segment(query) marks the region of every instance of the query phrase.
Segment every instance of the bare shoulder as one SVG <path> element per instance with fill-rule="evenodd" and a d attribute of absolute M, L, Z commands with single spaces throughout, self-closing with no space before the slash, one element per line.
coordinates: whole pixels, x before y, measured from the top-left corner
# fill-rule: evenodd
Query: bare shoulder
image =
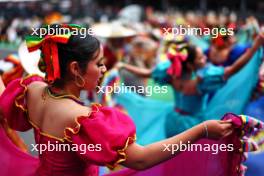
<path fill-rule="evenodd" d="M 45 132 L 52 135 L 57 136 L 63 136 L 63 130 L 67 127 L 76 127 L 76 118 L 82 116 L 86 116 L 88 117 L 91 111 L 91 107 L 81 105 L 71 99 L 65 98 L 57 98 L 51 97 L 47 94 L 45 94 L 45 88 L 47 84 L 39 82 L 34 82 L 28 86 L 27 99 L 27 105 L 30 119 L 34 123 L 39 127 Z"/>
<path fill-rule="evenodd" d="M 173 78 L 172 84 L 175 90 L 176 90 L 183 93 L 183 94 L 188 95 L 194 95 L 198 94 L 197 89 L 197 85 L 198 81 L 197 79 L 193 80 L 184 80 L 179 78 L 175 78 L 174 80 Z"/>
<path fill-rule="evenodd" d="M 64 117 L 68 117 L 68 118 L 73 120 L 74 119 L 81 116 L 89 116 L 90 112 L 91 112 L 91 108 L 90 107 L 81 105 L 71 100 L 67 99 L 66 99 L 64 103 L 61 104 L 61 107 L 63 111 L 61 112 L 66 116 Z"/>
<path fill-rule="evenodd" d="M 196 95 L 200 93 L 197 91 L 198 79 L 193 79 L 195 80 L 186 80 L 184 83 L 183 89 L 182 90 L 183 94 L 188 95 Z"/>
<path fill-rule="evenodd" d="M 88 117 L 91 111 L 91 108 L 86 106 L 83 106 L 70 99 L 48 99 L 46 104 L 44 108 L 45 113 L 46 112 L 44 116 L 45 122 L 47 119 L 47 123 L 53 122 L 56 124 L 61 124 L 63 128 L 64 127 L 72 127 L 76 126 L 76 121 L 75 123 L 76 118 L 77 118 L 81 116 L 86 116 Z"/>
<path fill-rule="evenodd" d="M 81 116 L 87 116 L 87 119 L 91 111 L 90 107 L 86 107 L 78 104 L 72 100 L 68 99 L 46 99 L 44 105 L 40 108 L 38 112 L 36 110 L 36 114 L 40 114 L 40 116 L 35 116 L 35 122 L 42 130 L 42 131 L 55 136 L 59 137 L 63 137 L 64 135 L 64 129 L 68 127 L 73 128 L 77 126 L 76 119 L 77 118 Z"/>
<path fill-rule="evenodd" d="M 29 92 L 30 91 L 31 92 L 36 90 L 37 89 L 42 88 L 47 86 L 47 83 L 39 81 L 35 81 L 37 82 L 33 82 L 27 86 Z"/>
<path fill-rule="evenodd" d="M 174 77 L 172 80 L 172 85 L 175 90 L 180 91 L 182 90 L 183 86 L 183 80 L 179 78 Z"/>

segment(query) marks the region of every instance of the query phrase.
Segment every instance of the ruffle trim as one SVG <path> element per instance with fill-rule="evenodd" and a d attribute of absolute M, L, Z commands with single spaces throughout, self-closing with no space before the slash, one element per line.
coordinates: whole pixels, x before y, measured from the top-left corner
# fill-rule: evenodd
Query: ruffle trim
<path fill-rule="evenodd" d="M 96 103 L 92 103 L 91 106 L 92 109 L 87 116 L 80 116 L 75 118 L 75 120 L 76 126 L 72 128 L 73 127 L 66 127 L 64 130 L 64 138 L 62 139 L 68 140 L 66 141 L 72 142 L 70 135 L 67 133 L 69 132 L 75 135 L 79 133 L 81 126 L 81 121 L 84 119 L 88 118 L 94 113 L 100 112 L 99 111 L 99 107 L 101 107 L 101 104 Z"/>
<path fill-rule="evenodd" d="M 27 114 L 28 110 L 27 112 L 27 106 L 26 108 L 24 104 L 20 104 L 19 101 L 19 100 L 24 99 L 28 89 L 27 87 L 24 83 L 24 81 L 25 81 L 30 78 L 34 76 L 39 76 L 37 75 L 29 75 L 25 77 L 26 78 L 21 79 L 19 85 L 20 83 L 20 86 L 24 89 L 22 93 L 16 97 L 15 102 L 16 107 L 20 108 L 21 110 Z"/>
<path fill-rule="evenodd" d="M 81 126 L 80 120 L 81 122 L 84 118 L 88 118 L 94 113 L 100 112 L 99 111 L 99 107 L 101 107 L 101 104 L 94 103 L 90 105 L 92 109 L 87 116 L 80 116 L 75 118 L 75 120 L 76 126 L 72 128 L 73 127 L 66 127 L 64 130 L 64 137 L 62 138 L 56 137 L 52 135 L 42 132 L 38 126 L 32 121 L 31 120 L 28 114 L 28 110 L 25 104 L 19 102 L 24 99 L 28 89 L 24 82 L 26 80 L 34 76 L 39 76 L 37 75 L 30 75 L 22 79 L 21 78 L 20 84 L 24 89 L 22 93 L 15 99 L 15 103 L 16 107 L 20 108 L 26 115 L 28 121 L 34 128 L 38 130 L 41 135 L 57 140 L 62 142 L 69 141 L 67 142 L 72 142 L 70 135 L 67 133 L 69 132 L 75 135 L 79 133 Z M 117 150 L 118 156 L 118 158 L 114 163 L 105 165 L 110 169 L 114 169 L 119 163 L 124 162 L 127 158 L 125 151 L 128 147 L 128 146 L 136 141 L 136 134 L 132 137 L 128 137 L 126 141 L 125 146 L 121 149 Z"/>
<path fill-rule="evenodd" d="M 62 138 L 57 137 L 41 131 L 41 130 L 30 118 L 28 114 L 28 110 L 25 104 L 22 103 L 24 103 L 23 99 L 24 99 L 28 90 L 27 86 L 24 82 L 28 79 L 34 76 L 36 76 L 40 77 L 39 75 L 33 74 L 34 75 L 29 75 L 24 78 L 20 80 L 20 86 L 24 89 L 20 95 L 19 94 L 15 100 L 15 106 L 22 110 L 25 114 L 28 121 L 32 126 L 34 128 L 42 135 L 59 141 L 62 142 L 69 141 L 67 142 L 72 142 L 69 136 L 67 135 L 66 134 L 66 130 L 68 130 L 72 132 L 73 134 L 77 134 L 79 131 L 81 126 L 78 120 L 81 118 L 87 118 L 87 116 L 82 116 L 74 118 L 77 125 L 74 128 L 66 127 L 64 131 L 64 137 Z M 98 107 L 102 105 L 99 104 L 92 104 L 92 110 L 88 115 L 88 117 L 93 113 L 100 111 Z M 95 111 L 93 110 L 96 109 Z"/>
<path fill-rule="evenodd" d="M 17 98 L 15 100 L 15 106 L 20 109 L 24 112 L 28 121 L 32 126 L 34 128 L 42 135 L 53 139 L 58 140 L 62 142 L 66 141 L 62 138 L 59 138 L 46 133 L 42 132 L 38 126 L 31 120 L 28 114 L 28 110 L 25 104 L 23 104 L 24 102 L 23 98 L 24 99 L 28 90 L 28 89 L 24 82 L 28 79 L 32 77 L 37 76 L 42 78 L 41 76 L 34 74 L 33 75 L 29 75 L 24 78 L 20 80 L 20 86 L 24 89 L 21 94 L 17 96 Z M 20 101 L 23 100 L 23 103 Z"/>
<path fill-rule="evenodd" d="M 241 146 L 238 151 L 240 152 L 241 160 L 240 165 L 237 166 L 236 169 L 239 175 L 240 176 L 244 176 L 246 172 L 247 168 L 244 164 L 241 164 L 247 160 L 247 157 L 246 152 L 255 151 L 259 150 L 258 149 L 258 144 L 248 138 L 243 138 L 243 136 L 247 133 L 251 133 L 249 128 L 253 128 L 257 127 L 257 126 L 253 127 L 254 126 L 250 126 L 254 124 L 247 124 L 249 123 L 246 116 L 244 115 L 238 115 L 238 118 L 239 116 L 242 123 L 242 124 L 240 128 L 241 129 L 241 133 L 239 137 L 240 139 L 240 144 Z M 259 128 L 261 126 L 263 129 L 263 126 L 260 125 L 260 120 L 258 125 Z"/>
<path fill-rule="evenodd" d="M 35 127 L 38 128 L 36 124 L 33 123 L 30 119 L 28 114 L 28 110 L 26 106 L 24 101 L 26 93 L 27 93 L 28 89 L 24 82 L 28 79 L 34 76 L 36 76 L 40 77 L 39 75 L 33 74 L 34 75 L 29 75 L 20 80 L 20 86 L 24 89 L 21 94 L 16 97 L 15 102 L 15 106 L 20 109 L 21 109 L 23 113 L 24 112 L 29 123 L 35 128 Z M 20 101 L 23 100 L 23 103 L 18 102 Z"/>
<path fill-rule="evenodd" d="M 132 137 L 128 137 L 126 141 L 125 146 L 121 149 L 117 150 L 118 155 L 118 159 L 112 164 L 106 164 L 107 167 L 112 170 L 119 164 L 122 162 L 126 161 L 127 157 L 126 152 L 125 154 L 125 150 L 129 147 L 128 146 L 136 141 L 136 134 Z"/>
<path fill-rule="evenodd" d="M 117 151 L 118 155 L 118 159 L 113 163 L 109 164 L 106 164 L 107 167 L 112 170 L 120 163 L 125 161 L 127 159 L 127 155 L 126 155 L 125 151 L 128 147 L 128 146 L 136 141 L 136 135 L 135 133 L 133 137 L 128 137 L 126 141 L 125 145 L 122 149 L 118 149 Z M 75 135 L 79 133 L 81 126 L 81 121 L 86 118 L 88 117 L 86 116 L 79 116 L 81 117 L 76 117 L 75 119 L 76 125 L 77 123 L 76 127 L 72 128 L 69 127 L 65 128 L 64 133 L 64 139 L 70 142 L 72 142 L 71 138 L 69 133 L 71 133 Z M 93 112 L 94 113 L 98 112 L 100 108 L 103 105 L 94 103 L 91 107 L 92 107 L 92 112 L 91 110 L 88 116 L 89 118 Z"/>

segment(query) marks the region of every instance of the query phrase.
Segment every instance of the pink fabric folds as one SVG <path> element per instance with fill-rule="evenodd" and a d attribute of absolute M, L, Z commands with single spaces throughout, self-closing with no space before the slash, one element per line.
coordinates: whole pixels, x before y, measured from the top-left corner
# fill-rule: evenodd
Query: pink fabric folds
<path fill-rule="evenodd" d="M 114 168 L 118 164 L 126 159 L 125 149 L 127 148 L 129 144 L 135 142 L 136 135 L 135 127 L 133 122 L 128 116 L 116 109 L 107 107 L 100 106 L 95 104 L 90 107 L 92 107 L 92 111 L 90 115 L 76 118 L 76 122 L 80 125 L 75 128 L 66 129 L 65 133 L 68 138 L 75 144 L 82 145 L 84 144 L 97 146 L 96 151 L 88 151 L 84 154 L 81 154 L 81 151 L 77 151 L 79 157 L 94 164 L 101 165 L 106 165 L 110 168 Z"/>
<path fill-rule="evenodd" d="M 27 114 L 26 98 L 27 86 L 31 83 L 37 81 L 42 81 L 42 77 L 32 76 L 25 79 L 19 79 L 11 82 L 3 93 L 0 98 L 0 107 L 3 112 L 3 117 L 13 129 L 20 131 L 24 131 L 34 127 L 36 144 L 57 145 L 69 144 L 72 150 L 68 151 L 53 150 L 51 151 L 46 150 L 41 153 L 37 159 L 27 154 L 22 152 L 11 143 L 0 125 L 0 176 L 6 176 L 13 175 L 17 176 L 44 175 L 59 175 L 68 176 L 83 175 L 98 176 L 98 165 L 106 165 L 112 168 L 126 159 L 125 149 L 135 141 L 135 126 L 132 120 L 125 114 L 116 109 L 112 108 L 104 107 L 98 104 L 91 105 L 92 110 L 89 114 L 75 118 L 76 126 L 73 128 L 69 127 L 65 129 L 65 135 L 62 139 L 43 132 L 36 124 L 30 123 Z"/>
<path fill-rule="evenodd" d="M 202 151 L 204 152 L 190 151 L 182 152 L 172 159 L 166 162 L 144 171 L 137 171 L 129 169 L 124 169 L 118 172 L 113 173 L 106 175 L 109 176 L 171 176 L 241 176 L 245 174 L 245 167 L 241 164 L 245 159 L 244 154 L 245 148 L 243 147 L 247 140 L 244 140 L 244 136 L 254 135 L 254 133 L 262 129 L 263 131 L 263 123 L 253 118 L 249 117 L 242 116 L 238 116 L 234 114 L 228 113 L 222 119 L 232 119 L 234 125 L 236 129 L 234 133 L 228 137 L 217 141 L 212 140 L 204 139 L 199 140 L 196 144 L 210 144 L 210 146 L 220 146 L 233 144 L 234 149 L 232 152 L 228 151 L 220 151 L 216 154 L 212 154 L 214 151 Z M 254 150 L 254 147 L 250 148 Z"/>
<path fill-rule="evenodd" d="M 9 84 L 8 85 L 3 93 L 0 97 L 0 108 L 2 109 L 3 115 L 6 119 L 8 123 L 8 124 L 12 129 L 20 131 L 24 131 L 28 130 L 32 127 L 27 118 L 26 109 L 26 103 L 24 97 L 25 94 L 27 89 L 26 86 L 35 81 L 43 81 L 43 78 L 42 78 L 38 76 L 32 76 L 27 79 L 21 80 L 23 79 L 17 79 L 13 81 Z"/>
<path fill-rule="evenodd" d="M 70 175 L 66 170 L 70 170 L 75 173 L 71 175 L 97 175 L 97 173 L 92 167 L 103 164 L 112 167 L 126 159 L 125 150 L 129 144 L 133 143 L 135 139 L 135 127 L 131 119 L 126 115 L 112 108 L 104 107 L 97 105 L 93 105 L 91 114 L 81 117 L 76 117 L 77 128 L 70 128 L 66 129 L 65 138 L 68 142 L 79 145 L 86 144 L 101 144 L 102 150 L 97 152 L 88 151 L 84 154 L 74 152 L 65 154 L 66 153 L 47 152 L 45 156 L 39 157 L 42 159 L 35 158 L 21 151 L 10 141 L 2 127 L 0 125 L 0 176 L 7 176 L 12 175 L 19 176 L 32 176 L 36 174 L 38 168 L 47 173 L 54 173 L 54 169 L 61 169 L 58 175 Z M 144 171 L 135 171 L 128 168 L 118 172 L 109 174 L 109 176 L 123 176 L 127 175 L 136 176 L 171 176 L 175 175 L 180 176 L 240 176 L 244 174 L 246 168 L 240 164 L 245 160 L 244 152 L 247 151 L 257 150 L 256 144 L 248 139 L 253 135 L 257 134 L 258 130 L 263 129 L 263 123 L 251 117 L 242 115 L 238 116 L 234 114 L 228 113 L 222 119 L 232 119 L 233 124 L 236 129 L 233 134 L 226 138 L 216 141 L 205 139 L 199 140 L 196 144 L 210 146 L 210 150 L 204 151 L 191 151 L 179 153 L 176 157 L 166 162 Z M 2 109 L 4 117 L 12 128 L 23 131 L 31 128 L 26 115 L 26 103 L 24 97 L 26 93 L 26 86 L 35 81 L 42 81 L 42 77 L 34 76 L 22 81 L 16 80 L 10 83 L 0 98 L 0 106 Z M 77 161 L 83 164 L 87 167 L 87 172 L 83 171 L 78 174 L 76 169 L 68 167 L 69 165 L 78 163 Z M 39 131 L 35 129 L 36 134 L 41 137 L 35 142 L 40 143 L 56 140 L 44 135 L 40 135 Z M 223 146 L 227 146 L 232 144 L 233 151 L 223 151 Z M 59 142 L 65 143 L 64 139 Z M 73 156 L 77 160 L 72 160 Z M 64 166 L 68 169 L 63 170 Z M 66 165 L 59 165 L 62 163 Z"/>
<path fill-rule="evenodd" d="M 0 175 L 3 176 L 34 176 L 39 163 L 39 159 L 31 156 L 30 155 L 19 150 L 10 140 L 5 133 L 4 129 L 0 126 L 0 157 L 1 155 L 0 164 Z"/>

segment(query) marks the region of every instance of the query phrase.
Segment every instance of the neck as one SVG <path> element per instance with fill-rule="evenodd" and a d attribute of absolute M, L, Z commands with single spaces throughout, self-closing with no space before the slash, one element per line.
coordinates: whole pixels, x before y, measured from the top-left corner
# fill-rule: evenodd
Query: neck
<path fill-rule="evenodd" d="M 52 86 L 54 87 L 51 87 L 53 92 L 64 94 L 72 95 L 78 98 L 80 97 L 80 93 L 81 89 L 74 84 L 72 83 L 68 84 L 67 84 L 61 88 L 56 87 Z"/>
<path fill-rule="evenodd" d="M 192 75 L 193 70 L 190 69 L 184 73 L 183 76 L 185 79 L 189 79 Z"/>

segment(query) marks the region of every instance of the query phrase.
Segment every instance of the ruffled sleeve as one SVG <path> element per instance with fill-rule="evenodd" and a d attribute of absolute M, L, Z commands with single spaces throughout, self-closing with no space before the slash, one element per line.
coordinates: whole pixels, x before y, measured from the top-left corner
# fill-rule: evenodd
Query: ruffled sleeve
<path fill-rule="evenodd" d="M 207 93 L 211 93 L 217 90 L 222 87 L 225 83 L 226 82 L 223 77 L 224 75 L 224 67 L 219 66 L 215 66 L 211 64 L 208 64 L 203 68 L 197 71 L 197 75 L 200 79 L 201 77 L 201 82 L 199 83 L 197 87 L 198 91 L 202 93 L 202 94 Z"/>
<path fill-rule="evenodd" d="M 118 110 L 111 108 L 107 107 L 103 107 L 99 105 L 93 105 L 91 114 L 87 116 L 76 117 L 76 122 L 78 125 L 74 128 L 65 128 L 65 137 L 75 145 L 79 148 L 82 145 L 91 146 L 92 148 L 87 147 L 85 152 L 83 151 L 77 150 L 78 156 L 84 160 L 91 163 L 99 165 L 105 165 L 112 169 L 119 163 L 126 160 L 126 156 L 125 151 L 129 144 L 133 143 L 136 137 L 135 126 L 132 120 L 126 115 Z"/>
<path fill-rule="evenodd" d="M 153 69 L 152 73 L 152 77 L 154 80 L 156 82 L 161 85 L 169 84 L 171 80 L 171 76 L 167 74 L 167 69 L 170 67 L 171 63 L 169 60 L 165 60 L 167 61 L 163 61 L 156 65 L 157 66 Z"/>
<path fill-rule="evenodd" d="M 31 76 L 30 76 L 23 79 L 17 79 L 9 83 L 2 95 L 1 94 L 0 101 L 0 106 L 2 110 L 3 114 L 3 116 L 7 121 L 9 126 L 13 129 L 20 131 L 25 131 L 31 128 L 32 127 L 28 120 L 27 116 L 27 112 L 26 101 L 25 97 L 27 90 L 27 86 L 33 82 L 38 81 L 44 81 L 42 77 L 35 75 Z"/>

